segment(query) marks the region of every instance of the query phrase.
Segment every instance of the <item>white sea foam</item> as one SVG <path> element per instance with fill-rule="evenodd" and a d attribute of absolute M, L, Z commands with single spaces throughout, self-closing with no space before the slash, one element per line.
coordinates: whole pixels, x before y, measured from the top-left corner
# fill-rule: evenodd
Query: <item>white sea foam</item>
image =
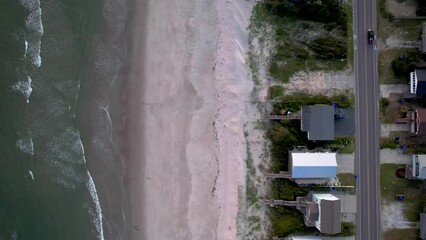
<path fill-rule="evenodd" d="M 26 57 L 28 50 L 28 41 L 25 40 L 25 50 L 24 57 Z"/>
<path fill-rule="evenodd" d="M 25 7 L 25 8 L 29 10 L 29 14 L 25 20 L 26 26 L 30 31 L 28 35 L 28 43 L 26 39 L 26 49 L 28 49 L 28 52 L 31 58 L 32 64 L 37 67 L 41 67 L 41 59 L 40 52 L 41 38 L 44 32 L 42 21 L 42 11 L 40 7 L 40 0 L 21 0 L 21 5 Z M 27 50 L 25 52 L 27 53 Z"/>
<path fill-rule="evenodd" d="M 28 100 L 32 92 L 32 88 L 31 86 L 32 80 L 28 75 L 26 81 L 18 81 L 16 84 L 12 86 L 12 88 L 14 91 L 21 92 L 27 99 Z"/>
<path fill-rule="evenodd" d="M 31 133 L 29 131 L 29 133 L 23 136 L 19 139 L 18 139 L 16 143 L 16 147 L 21 151 L 28 154 L 33 155 L 34 153 L 34 146 L 33 141 L 31 137 Z"/>
<path fill-rule="evenodd" d="M 73 189 L 81 184 L 85 184 L 86 180 L 84 166 L 85 162 L 82 145 L 78 131 L 71 127 L 68 127 L 61 133 L 51 138 L 47 145 L 48 150 L 45 154 L 45 158 L 48 162 L 51 169 L 55 172 L 56 177 L 52 180 L 66 188 L 71 188 Z"/>
<path fill-rule="evenodd" d="M 30 169 L 29 174 L 32 180 L 34 180 L 34 176 L 32 171 Z"/>
<path fill-rule="evenodd" d="M 103 217 L 102 214 L 102 210 L 100 204 L 99 198 L 97 194 L 96 187 L 92 178 L 89 171 L 87 171 L 88 177 L 87 187 L 89 191 L 96 208 L 96 214 L 95 212 L 96 217 L 94 220 L 95 225 L 98 232 L 98 237 L 96 237 L 100 240 L 104 240 L 103 225 L 102 221 Z"/>
<path fill-rule="evenodd" d="M 40 67 L 42 62 L 40 54 L 41 49 L 40 51 L 41 41 L 39 40 L 34 40 L 29 43 L 28 53 L 31 59 L 31 62 L 34 66 L 39 67 Z"/>

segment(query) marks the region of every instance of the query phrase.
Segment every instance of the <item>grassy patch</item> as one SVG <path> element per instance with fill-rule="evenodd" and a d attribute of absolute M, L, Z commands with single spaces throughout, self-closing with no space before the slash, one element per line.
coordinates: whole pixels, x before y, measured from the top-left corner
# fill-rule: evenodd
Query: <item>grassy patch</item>
<path fill-rule="evenodd" d="M 269 87 L 268 92 L 268 98 L 272 100 L 276 99 L 283 96 L 284 90 L 284 88 L 283 87 L 279 85 L 277 85 Z"/>
<path fill-rule="evenodd" d="M 398 144 L 391 138 L 386 137 L 382 137 L 380 140 L 380 148 L 396 149 L 398 146 Z"/>
<path fill-rule="evenodd" d="M 257 4 L 253 12 L 255 16 L 252 20 L 252 26 L 255 28 L 254 35 L 260 37 L 262 25 L 272 26 L 274 30 L 273 43 L 274 47 L 270 54 L 269 71 L 270 75 L 282 82 L 287 82 L 295 72 L 321 70 L 330 71 L 341 70 L 347 67 L 347 56 L 350 51 L 350 57 L 353 58 L 353 44 L 348 48 L 348 42 L 353 42 L 352 33 L 347 35 L 352 29 L 347 29 L 352 23 L 351 11 L 351 6 L 348 4 L 339 10 L 341 12 L 340 17 L 339 24 L 344 24 L 344 27 L 332 22 L 320 22 L 304 17 L 299 14 L 292 14 L 291 7 L 292 3 L 286 5 L 285 1 L 265 1 Z M 306 7 L 295 11 L 305 11 Z M 320 45 L 323 47 L 318 47 L 320 43 L 326 43 Z M 264 24 L 259 22 L 264 20 Z M 327 49 L 323 48 L 327 45 Z"/>
<path fill-rule="evenodd" d="M 355 149 L 355 138 L 353 137 L 338 137 L 334 139 L 336 140 L 329 141 L 329 142 L 326 146 L 332 150 L 333 151 L 344 154 L 353 153 Z"/>
<path fill-rule="evenodd" d="M 405 202 L 411 202 L 415 200 L 422 191 L 420 188 L 422 183 L 421 181 L 411 180 L 406 179 L 402 178 L 397 178 L 395 175 L 395 169 L 400 168 L 406 166 L 402 164 L 381 164 L 380 171 L 381 194 L 383 201 L 395 201 L 395 195 L 400 194 L 406 195 L 406 199 Z"/>
<path fill-rule="evenodd" d="M 354 59 L 354 47 L 353 28 L 353 18 L 352 13 L 353 15 L 352 8 L 352 7 L 348 5 L 344 5 L 343 8 L 346 13 L 347 19 L 347 34 L 346 32 L 347 40 L 347 65 L 352 68 Z"/>
<path fill-rule="evenodd" d="M 247 169 L 246 180 L 246 199 L 249 204 L 254 205 L 258 200 L 257 189 L 253 178 L 255 177 L 256 171 L 254 164 L 254 163 L 251 152 L 250 146 L 248 143 L 248 137 L 249 135 L 247 131 L 245 131 L 244 134 L 246 142 L 247 142 L 246 147 L 246 155 L 247 153 L 246 162 Z"/>
<path fill-rule="evenodd" d="M 340 236 L 345 237 L 350 236 L 354 236 L 356 231 L 356 227 L 353 223 L 349 222 L 342 222 L 341 225 L 341 233 L 340 233 L 335 236 Z"/>
<path fill-rule="evenodd" d="M 389 19 L 391 15 L 389 11 L 387 10 L 386 5 L 386 0 L 378 0 L 377 7 L 379 13 L 379 17 L 380 16 L 385 19 Z"/>
<path fill-rule="evenodd" d="M 340 181 L 342 186 L 356 186 L 355 175 L 351 173 L 341 173 L 337 175 Z"/>
<path fill-rule="evenodd" d="M 397 29 L 394 29 L 400 33 L 400 35 L 401 39 L 405 41 L 419 41 L 419 37 L 421 36 L 422 26 L 423 21 L 424 23 L 424 19 L 400 19 L 392 21 L 392 25 Z"/>
<path fill-rule="evenodd" d="M 412 228 L 414 229 L 394 229 L 384 232 L 383 237 L 384 240 L 392 240 L 411 239 L 418 239 L 419 233 L 419 231 L 420 230 Z"/>
<path fill-rule="evenodd" d="M 405 84 L 409 82 L 408 77 L 399 77 L 395 76 L 391 67 L 391 63 L 392 61 L 405 53 L 407 49 L 386 49 L 388 50 L 383 50 L 379 51 L 378 58 L 378 70 L 379 82 L 382 84 Z"/>
<path fill-rule="evenodd" d="M 381 98 L 380 101 L 380 119 L 382 123 L 392 123 L 394 120 L 389 110 L 390 110 L 390 103 L 389 99 L 385 98 Z"/>
<path fill-rule="evenodd" d="M 273 110 L 272 114 L 282 114 L 288 112 L 288 111 L 293 112 L 299 112 L 302 106 L 308 105 L 319 104 L 331 105 L 333 103 L 337 103 L 339 106 L 344 108 L 353 106 L 354 98 L 353 94 L 340 94 L 330 97 L 325 96 L 320 94 L 314 95 L 303 93 L 294 93 L 294 94 L 282 96 L 279 100 L 279 102 L 274 103 Z"/>

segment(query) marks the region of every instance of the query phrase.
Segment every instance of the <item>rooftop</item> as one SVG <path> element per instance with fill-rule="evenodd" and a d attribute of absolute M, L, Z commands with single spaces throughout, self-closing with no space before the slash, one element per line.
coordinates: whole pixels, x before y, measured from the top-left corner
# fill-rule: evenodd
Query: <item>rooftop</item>
<path fill-rule="evenodd" d="M 307 132 L 309 140 L 334 140 L 334 107 L 326 105 L 310 105 L 308 106 L 303 106 L 301 111 L 302 113 L 301 126 L 301 130 Z"/>
<path fill-rule="evenodd" d="M 337 166 L 336 153 L 291 153 L 291 174 L 292 178 L 335 178 L 336 174 Z"/>

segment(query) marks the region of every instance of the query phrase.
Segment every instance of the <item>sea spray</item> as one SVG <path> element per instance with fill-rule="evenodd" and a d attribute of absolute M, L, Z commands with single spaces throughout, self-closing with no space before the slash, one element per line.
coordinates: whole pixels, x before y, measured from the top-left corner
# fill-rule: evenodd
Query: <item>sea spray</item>
<path fill-rule="evenodd" d="M 31 59 L 32 64 L 37 67 L 41 67 L 41 58 L 40 54 L 41 44 L 41 38 L 44 32 L 42 21 L 42 11 L 40 7 L 40 0 L 21 0 L 20 2 L 22 6 L 24 6 L 29 12 L 29 13 L 25 21 L 28 31 L 28 35 L 27 33 L 28 39 L 24 42 L 26 42 L 26 48 L 25 55 L 28 53 Z"/>
<path fill-rule="evenodd" d="M 32 90 L 31 82 L 32 84 L 32 80 L 28 75 L 26 81 L 18 81 L 16 84 L 11 87 L 12 89 L 13 90 L 21 93 L 25 96 L 28 101 L 29 99 L 33 89 Z"/>
<path fill-rule="evenodd" d="M 96 187 L 92 178 L 89 171 L 87 171 L 88 177 L 87 187 L 89 190 L 92 200 L 95 205 L 96 217 L 95 215 L 94 223 L 98 232 L 98 237 L 96 237 L 100 240 L 104 240 L 103 226 L 102 219 L 103 218 L 102 214 L 102 210 L 100 204 L 99 198 L 97 194 Z"/>
<path fill-rule="evenodd" d="M 34 155 L 34 145 L 30 130 L 26 130 L 28 131 L 24 133 L 19 132 L 17 133 L 18 137 L 18 139 L 16 142 L 16 147 L 22 152 L 30 155 Z"/>

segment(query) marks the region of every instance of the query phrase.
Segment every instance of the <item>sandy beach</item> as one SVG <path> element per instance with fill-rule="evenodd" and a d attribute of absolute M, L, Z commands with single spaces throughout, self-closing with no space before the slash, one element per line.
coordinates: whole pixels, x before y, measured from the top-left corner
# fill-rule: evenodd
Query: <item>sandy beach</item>
<path fill-rule="evenodd" d="M 127 225 L 130 230 L 131 239 L 163 240 L 168 239 L 237 239 L 238 189 L 244 189 L 245 179 L 245 154 L 244 125 L 247 121 L 247 104 L 249 104 L 252 82 L 248 76 L 248 67 L 245 62 L 247 58 L 247 29 L 252 3 L 244 0 L 234 1 L 219 0 L 199 1 L 193 0 L 153 1 L 149 0 L 146 4 L 138 3 L 134 6 L 131 27 L 129 31 L 131 61 L 127 75 L 130 79 L 127 94 L 127 136 L 128 140 L 125 183 L 129 197 L 129 213 Z"/>

